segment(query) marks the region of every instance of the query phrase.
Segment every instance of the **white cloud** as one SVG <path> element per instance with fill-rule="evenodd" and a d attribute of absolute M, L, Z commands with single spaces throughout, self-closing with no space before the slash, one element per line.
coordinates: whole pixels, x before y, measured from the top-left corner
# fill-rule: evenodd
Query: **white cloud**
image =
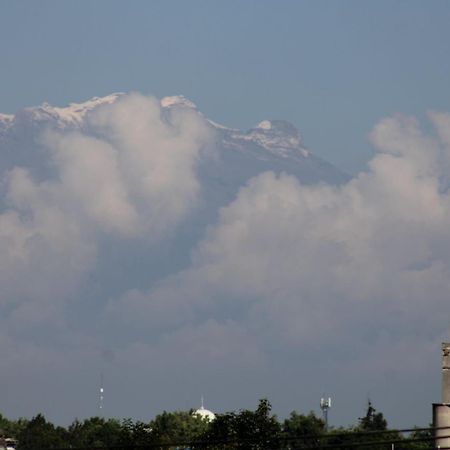
<path fill-rule="evenodd" d="M 164 119 L 159 103 L 154 99 L 144 97 L 138 94 L 132 94 L 111 105 L 102 107 L 90 117 L 90 124 L 99 135 L 114 148 L 119 169 L 129 197 L 139 215 L 139 229 L 149 233 L 149 237 L 155 240 L 159 239 L 175 227 L 196 204 L 200 190 L 200 186 L 196 176 L 195 170 L 205 144 L 209 143 L 211 135 L 203 120 L 193 110 L 173 110 L 168 120 Z"/>
<path fill-rule="evenodd" d="M 202 381 L 213 391 L 215 377 L 224 376 L 223 388 L 251 398 L 252 389 L 270 397 L 270 392 L 293 388 L 303 360 L 310 361 L 306 382 L 313 385 L 318 359 L 326 358 L 327 365 L 343 378 L 340 389 L 351 389 L 361 376 L 382 393 L 381 384 L 400 376 L 396 363 L 400 357 L 421 384 L 428 375 L 416 363 L 439 342 L 448 330 L 448 294 L 450 287 L 450 200 L 448 190 L 450 159 L 450 114 L 432 112 L 429 116 L 437 132 L 433 137 L 422 132 L 416 119 L 400 116 L 383 119 L 369 136 L 377 152 L 366 171 L 339 188 L 326 185 L 304 186 L 294 177 L 266 172 L 248 181 L 231 204 L 221 210 L 216 221 L 196 245 L 187 267 L 152 284 L 147 282 L 159 261 L 159 251 L 177 255 L 177 229 L 198 204 L 202 188 L 195 170 L 211 137 L 201 116 L 190 110 L 163 112 L 156 100 L 133 93 L 91 111 L 79 131 L 49 131 L 41 138 L 52 174 L 38 178 L 32 168 L 15 168 L 6 174 L 3 186 L 3 207 L 0 217 L 0 304 L 5 345 L 18 350 L 7 352 L 14 374 L 25 369 L 30 353 L 36 352 L 65 376 L 86 364 L 93 364 L 103 348 L 115 348 L 112 363 L 119 377 L 127 378 L 127 386 L 145 386 L 148 373 L 161 385 L 157 404 L 164 408 L 164 389 L 182 395 L 183 389 L 200 390 Z M 145 274 L 124 273 L 128 284 L 115 285 L 108 269 L 127 272 L 123 259 L 133 260 L 137 245 L 154 252 L 151 266 L 139 261 L 129 266 Z M 96 299 L 95 288 L 105 282 L 114 286 Z M 97 301 L 86 310 L 77 311 L 77 302 L 86 308 L 87 298 Z M 126 404 L 131 393 L 125 389 L 119 396 Z M 73 363 L 65 363 L 68 351 L 76 354 Z M 401 356 L 412 344 L 415 354 Z M 97 281 L 102 263 L 107 273 Z M 323 370 L 320 382 L 330 381 Z M 241 373 L 249 375 L 241 387 Z M 68 311 L 80 314 L 77 322 Z M 83 296 L 91 287 L 95 294 Z"/>
<path fill-rule="evenodd" d="M 157 100 L 136 94 L 123 95 L 116 102 L 98 107 L 89 113 L 84 124 L 78 131 L 48 130 L 40 137 L 39 144 L 46 151 L 47 161 L 39 163 L 52 169 L 45 177 L 34 178 L 35 167 L 16 167 L 4 174 L 3 209 L 0 215 L 0 248 L 1 284 L 0 305 L 19 304 L 25 302 L 60 303 L 75 295 L 88 273 L 95 269 L 99 243 L 106 236 L 116 241 L 133 238 L 154 243 L 171 234 L 180 222 L 195 208 L 200 192 L 200 186 L 196 176 L 196 167 L 203 148 L 212 138 L 202 118 L 192 111 L 173 112 L 165 118 Z"/>
<path fill-rule="evenodd" d="M 125 181 L 122 176 L 119 164 L 117 151 L 108 143 L 96 138 L 77 133 L 62 134 L 50 133 L 45 139 L 49 147 L 53 148 L 55 162 L 58 168 L 60 182 L 57 188 L 63 200 L 81 215 L 84 220 L 89 219 L 102 230 L 127 235 L 132 235 L 138 227 L 138 214 L 134 206 L 130 201 Z"/>
<path fill-rule="evenodd" d="M 418 334 L 439 336 L 448 328 L 447 295 L 450 288 L 450 249 L 448 241 L 450 198 L 440 187 L 442 142 L 423 134 L 415 120 L 399 116 L 382 120 L 370 135 L 378 153 L 370 163 L 370 170 L 341 187 L 304 186 L 291 176 L 266 173 L 251 180 L 240 192 L 235 201 L 221 211 L 218 223 L 197 247 L 190 268 L 169 278 L 147 293 L 135 291 L 110 304 L 109 312 L 129 326 L 156 329 L 176 329 L 188 321 L 210 317 L 235 320 L 257 336 L 262 347 L 285 346 L 305 349 L 313 345 L 346 346 L 358 336 L 369 335 L 366 345 L 373 345 L 381 334 L 389 336 L 388 341 L 397 342 Z M 439 116 L 439 135 L 450 129 L 448 116 Z"/>
<path fill-rule="evenodd" d="M 85 233 L 74 215 L 69 214 L 61 205 L 57 191 L 48 183 L 37 184 L 32 180 L 28 171 L 18 168 L 10 172 L 7 180 L 6 199 L 8 207 L 0 216 L 0 263 L 2 268 L 0 277 L 2 287 L 1 304 L 28 299 L 43 300 L 53 302 L 64 299 L 75 286 L 87 268 L 91 268 L 95 258 L 95 245 Z"/>

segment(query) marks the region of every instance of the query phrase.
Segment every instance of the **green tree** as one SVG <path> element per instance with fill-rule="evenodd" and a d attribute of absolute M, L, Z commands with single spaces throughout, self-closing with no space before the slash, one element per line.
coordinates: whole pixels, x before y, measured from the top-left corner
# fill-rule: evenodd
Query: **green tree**
<path fill-rule="evenodd" d="M 132 423 L 131 428 L 128 428 L 126 442 L 122 437 L 121 441 L 123 446 L 128 447 L 132 446 L 137 447 L 142 447 L 151 446 L 154 442 L 151 432 L 151 429 L 149 425 L 139 421 L 135 423 Z"/>
<path fill-rule="evenodd" d="M 267 399 L 261 399 L 256 411 L 242 410 L 238 413 L 232 412 L 216 416 L 203 440 L 207 443 L 209 449 L 235 449 L 258 450 L 268 449 L 273 450 L 279 448 L 281 440 L 281 427 L 275 415 L 271 415 L 271 405 Z"/>
<path fill-rule="evenodd" d="M 326 445 L 331 446 L 338 448 L 344 449 L 349 448 L 355 444 L 364 440 L 364 438 L 356 434 L 357 430 L 353 427 L 347 428 L 340 427 L 340 428 L 329 431 L 326 437 Z"/>
<path fill-rule="evenodd" d="M 24 429 L 28 422 L 26 419 L 21 418 L 17 420 L 10 420 L 5 417 L 0 413 L 0 433 L 7 437 L 17 438 L 22 431 Z"/>
<path fill-rule="evenodd" d="M 325 424 L 323 420 L 319 418 L 312 411 L 307 415 L 300 414 L 293 410 L 288 418 L 284 421 L 282 429 L 285 442 L 285 445 L 291 449 L 300 449 L 306 447 L 312 447 L 320 445 L 319 437 L 325 433 Z"/>
<path fill-rule="evenodd" d="M 151 441 L 155 444 L 161 444 L 166 445 L 172 443 L 183 443 L 197 441 L 205 434 L 209 426 L 209 422 L 194 414 L 193 411 L 185 412 L 183 411 L 169 412 L 164 411 L 163 413 L 158 415 L 152 420 L 148 426 L 150 430 L 149 434 Z"/>
<path fill-rule="evenodd" d="M 424 430 L 418 429 L 414 431 L 410 434 L 409 439 L 419 439 L 415 442 L 411 442 L 407 443 L 404 447 L 408 449 L 415 450 L 425 450 L 434 448 L 434 440 L 433 433 L 431 429 L 433 425 L 430 425 L 430 429 Z"/>
<path fill-rule="evenodd" d="M 398 433 L 382 433 L 388 430 L 388 425 L 387 421 L 384 417 L 383 413 L 377 411 L 370 400 L 368 400 L 367 409 L 365 415 L 359 419 L 359 423 L 355 430 L 355 442 L 367 444 L 360 449 L 367 449 L 368 443 L 374 443 L 369 447 L 374 450 L 384 450 L 388 447 L 390 442 L 402 440 L 402 436 Z M 386 442 L 386 444 L 381 444 L 378 442 Z"/>
<path fill-rule="evenodd" d="M 387 429 L 387 422 L 382 413 L 380 412 L 377 413 L 370 400 L 368 400 L 368 405 L 366 413 L 363 417 L 359 419 L 359 424 L 358 428 L 362 431 L 383 431 Z"/>
<path fill-rule="evenodd" d="M 121 423 L 115 419 L 107 419 L 96 417 L 92 417 L 81 422 L 76 420 L 68 427 L 67 434 L 67 441 L 71 447 L 113 447 L 119 445 L 123 436 L 123 429 Z"/>
<path fill-rule="evenodd" d="M 67 442 L 64 438 L 64 429 L 61 427 L 56 428 L 52 423 L 46 421 L 45 417 L 41 414 L 39 414 L 27 422 L 17 437 L 19 442 L 19 450 L 30 450 L 43 449 L 62 448 L 67 447 Z"/>
<path fill-rule="evenodd" d="M 391 448 L 391 443 L 402 439 L 399 433 L 388 432 L 387 427 L 388 423 L 381 412 L 377 412 L 372 403 L 368 400 L 367 408 L 364 416 L 358 419 L 358 423 L 356 427 L 342 428 L 335 430 L 331 430 L 326 437 L 326 445 L 338 447 L 343 449 L 362 450 L 386 450 Z"/>

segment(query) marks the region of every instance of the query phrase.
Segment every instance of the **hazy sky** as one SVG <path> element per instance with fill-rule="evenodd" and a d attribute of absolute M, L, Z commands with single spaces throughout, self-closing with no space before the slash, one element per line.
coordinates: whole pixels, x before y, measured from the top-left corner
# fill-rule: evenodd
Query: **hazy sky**
<path fill-rule="evenodd" d="M 0 29 L 1 79 L 0 108 L 2 112 L 14 112 L 23 107 L 46 101 L 58 105 L 120 91 L 134 90 L 159 97 L 181 93 L 190 98 L 210 117 L 229 126 L 248 128 L 265 118 L 283 118 L 292 122 L 301 129 L 306 143 L 317 153 L 351 173 L 359 171 L 368 160 L 371 150 L 366 137 L 376 120 L 396 112 L 410 113 L 422 117 L 428 109 L 445 109 L 449 103 L 448 77 L 450 66 L 450 7 L 447 1 L 314 1 L 178 1 L 99 1 L 64 2 L 42 0 L 38 2 L 1 1 Z"/>
<path fill-rule="evenodd" d="M 99 373 L 105 371 L 105 414 L 150 420 L 158 411 L 196 407 L 204 393 L 207 407 L 217 411 L 255 407 L 259 398 L 267 395 L 279 414 L 317 409 L 321 394 L 333 395 L 332 424 L 353 424 L 364 411 L 368 396 L 395 426 L 427 425 L 431 419 L 431 403 L 439 400 L 440 341 L 448 338 L 450 275 L 450 89 L 450 3 L 446 1 L 149 1 L 0 1 L 0 112 L 11 113 L 45 102 L 59 106 L 117 92 L 137 92 L 94 110 L 84 119 L 82 131 L 35 133 L 27 114 L 18 114 L 17 134 L 0 143 L 0 412 L 7 416 L 29 416 L 41 411 L 57 423 L 96 414 Z M 286 119 L 299 128 L 308 149 L 355 176 L 343 186 L 304 186 L 291 176 L 264 173 L 237 187 L 234 197 L 192 230 L 209 184 L 198 174 L 218 156 L 203 150 L 214 148 L 215 137 L 202 118 L 191 112 L 175 113 L 171 125 L 161 119 L 159 97 L 184 93 L 210 120 L 246 130 L 264 119 Z"/>

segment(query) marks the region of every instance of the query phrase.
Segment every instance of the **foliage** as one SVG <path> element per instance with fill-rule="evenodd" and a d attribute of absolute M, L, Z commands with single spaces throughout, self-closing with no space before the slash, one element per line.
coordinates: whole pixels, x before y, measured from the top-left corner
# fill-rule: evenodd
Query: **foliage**
<path fill-rule="evenodd" d="M 268 400 L 261 399 L 255 411 L 246 409 L 217 415 L 215 420 L 211 422 L 192 414 L 193 411 L 164 412 L 158 415 L 149 423 L 126 419 L 122 420 L 93 417 L 82 421 L 76 420 L 67 428 L 55 426 L 39 414 L 30 420 L 22 419 L 14 421 L 0 415 L 0 435 L 16 438 L 19 442 L 18 450 L 30 450 L 66 448 L 110 448 L 123 449 L 142 448 L 206 450 L 269 450 L 285 449 L 294 450 L 330 447 L 353 450 L 384 450 L 392 448 L 390 442 L 396 442 L 395 448 L 418 450 L 433 449 L 432 431 L 419 429 L 404 437 L 397 432 L 388 431 L 386 420 L 381 412 L 377 412 L 370 400 L 364 414 L 353 427 L 325 430 L 325 423 L 312 412 L 306 415 L 294 411 L 281 424 L 271 412 L 271 406 Z"/>
<path fill-rule="evenodd" d="M 381 412 L 377 413 L 370 400 L 369 399 L 367 410 L 365 416 L 359 419 L 359 429 L 362 431 L 382 431 L 387 429 L 387 422 Z"/>
<path fill-rule="evenodd" d="M 310 447 L 319 446 L 320 443 L 319 436 L 325 434 L 325 424 L 323 420 L 319 418 L 318 419 L 312 411 L 307 415 L 300 414 L 295 411 L 293 411 L 283 424 L 283 437 L 287 447 L 291 449 L 300 449 L 306 447 Z"/>
<path fill-rule="evenodd" d="M 193 411 L 185 412 L 180 411 L 171 413 L 164 411 L 163 413 L 156 416 L 154 420 L 149 423 L 149 437 L 152 443 L 164 444 L 175 443 L 183 443 L 196 441 L 200 439 L 202 435 L 206 433 L 209 425 L 208 421 L 198 416 L 193 414 Z"/>
<path fill-rule="evenodd" d="M 8 419 L 1 414 L 0 415 L 0 435 L 3 435 L 7 437 L 18 436 L 26 426 L 28 422 L 26 419 L 21 418 L 16 421 Z"/>
<path fill-rule="evenodd" d="M 279 448 L 281 428 L 276 416 L 270 415 L 271 410 L 271 406 L 268 400 L 262 399 L 255 411 L 246 410 L 242 410 L 238 413 L 231 412 L 229 413 L 218 415 L 211 425 L 203 440 L 213 444 L 207 448 L 214 449 L 274 449 Z"/>
<path fill-rule="evenodd" d="M 413 431 L 409 437 L 411 439 L 416 439 L 419 441 L 408 443 L 407 448 L 411 450 L 425 450 L 434 448 L 433 434 L 430 429 L 426 430 L 417 429 Z M 430 423 L 430 428 L 433 426 Z"/>
<path fill-rule="evenodd" d="M 123 429 L 121 423 L 115 419 L 106 419 L 99 417 L 93 417 L 82 422 L 75 420 L 68 428 L 68 443 L 73 447 L 110 447 L 120 445 Z"/>
<path fill-rule="evenodd" d="M 25 425 L 17 437 L 19 441 L 20 450 L 30 450 L 43 449 L 62 448 L 67 447 L 66 434 L 66 430 L 61 427 L 56 427 L 51 423 L 46 421 L 45 417 L 40 413 L 29 421 Z"/>

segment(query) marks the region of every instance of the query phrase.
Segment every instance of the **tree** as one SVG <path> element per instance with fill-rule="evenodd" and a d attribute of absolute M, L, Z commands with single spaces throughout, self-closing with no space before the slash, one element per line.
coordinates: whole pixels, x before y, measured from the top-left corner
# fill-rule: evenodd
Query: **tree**
<path fill-rule="evenodd" d="M 158 415 L 150 422 L 149 427 L 150 430 L 149 435 L 153 443 L 166 445 L 172 443 L 180 443 L 193 442 L 200 439 L 201 436 L 206 433 L 209 426 L 209 422 L 194 414 L 193 411 L 186 412 L 182 411 L 171 412 L 171 413 L 165 411 Z"/>
<path fill-rule="evenodd" d="M 402 440 L 402 436 L 398 433 L 383 433 L 383 431 L 387 431 L 387 421 L 382 413 L 377 411 L 373 406 L 369 399 L 368 402 L 366 413 L 362 418 L 359 418 L 359 423 L 355 431 L 361 433 L 360 435 L 355 434 L 356 442 L 367 444 L 370 442 L 389 442 Z M 377 450 L 385 450 L 387 444 L 372 444 L 370 449 Z M 361 447 L 361 449 L 366 449 L 366 447 Z"/>
<path fill-rule="evenodd" d="M 17 437 L 19 442 L 19 450 L 30 450 L 43 449 L 62 448 L 67 447 L 67 442 L 64 438 L 64 429 L 60 427 L 55 428 L 53 424 L 46 421 L 45 417 L 41 414 L 39 414 L 26 423 L 26 424 Z"/>
<path fill-rule="evenodd" d="M 144 447 L 151 446 L 154 442 L 153 438 L 151 434 L 151 429 L 149 425 L 139 421 L 135 423 L 130 422 L 130 425 L 125 426 L 124 422 L 122 422 L 122 430 L 121 445 L 124 447 Z"/>
<path fill-rule="evenodd" d="M 261 399 L 256 411 L 242 410 L 237 414 L 233 412 L 217 415 L 215 420 L 211 423 L 210 428 L 203 439 L 207 444 L 209 449 L 240 449 L 253 450 L 274 449 L 279 448 L 281 437 L 281 428 L 276 416 L 271 415 L 271 405 L 267 399 Z"/>
<path fill-rule="evenodd" d="M 387 429 L 387 422 L 381 412 L 377 413 L 370 400 L 368 400 L 368 405 L 367 410 L 365 416 L 359 419 L 359 429 L 362 431 L 383 431 Z"/>
<path fill-rule="evenodd" d="M 326 445 L 344 448 L 350 448 L 353 450 L 385 450 L 391 447 L 390 442 L 401 440 L 401 436 L 397 433 L 387 432 L 387 422 L 382 413 L 376 411 L 369 399 L 365 415 L 358 419 L 358 426 L 344 429 L 342 428 L 329 432 L 326 438 Z M 381 444 L 378 442 L 385 442 L 387 443 Z M 357 444 L 364 444 L 360 446 Z"/>
<path fill-rule="evenodd" d="M 434 438 L 432 430 L 431 430 L 434 425 L 430 424 L 430 429 L 424 430 L 419 429 L 415 430 L 410 434 L 409 438 L 418 440 L 415 442 L 411 442 L 407 444 L 407 448 L 413 450 L 423 450 L 430 449 L 434 448 Z"/>
<path fill-rule="evenodd" d="M 17 437 L 25 427 L 28 422 L 26 419 L 21 418 L 17 420 L 10 420 L 5 417 L 0 413 L 0 433 L 7 437 L 17 438 Z"/>
<path fill-rule="evenodd" d="M 117 419 L 106 419 L 98 417 L 93 417 L 82 422 L 76 420 L 70 425 L 67 431 L 67 441 L 71 447 L 111 447 L 119 445 L 122 437 L 122 432 L 123 432 L 121 424 Z"/>
<path fill-rule="evenodd" d="M 293 411 L 283 424 L 283 436 L 287 446 L 291 449 L 300 449 L 306 447 L 312 447 L 320 444 L 319 440 L 319 436 L 325 434 L 325 424 L 323 420 L 319 418 L 312 411 L 307 415 L 300 414 L 295 411 Z"/>

